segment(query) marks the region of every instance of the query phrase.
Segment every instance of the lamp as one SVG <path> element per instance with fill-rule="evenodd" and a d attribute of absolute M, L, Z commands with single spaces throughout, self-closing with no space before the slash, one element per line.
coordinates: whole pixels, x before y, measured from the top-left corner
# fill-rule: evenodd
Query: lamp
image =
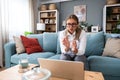
<path fill-rule="evenodd" d="M 45 24 L 43 23 L 37 23 L 37 30 L 44 31 L 45 31 Z"/>

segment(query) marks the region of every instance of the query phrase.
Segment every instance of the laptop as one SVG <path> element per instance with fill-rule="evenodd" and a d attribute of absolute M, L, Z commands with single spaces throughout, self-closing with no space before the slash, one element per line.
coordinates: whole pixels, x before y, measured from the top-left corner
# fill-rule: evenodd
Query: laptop
<path fill-rule="evenodd" d="M 53 77 L 63 78 L 69 80 L 84 80 L 84 66 L 83 62 L 71 61 L 60 60 L 46 59 L 42 58 L 38 58 L 38 61 L 40 65 L 40 67 L 45 68 L 51 71 Z"/>

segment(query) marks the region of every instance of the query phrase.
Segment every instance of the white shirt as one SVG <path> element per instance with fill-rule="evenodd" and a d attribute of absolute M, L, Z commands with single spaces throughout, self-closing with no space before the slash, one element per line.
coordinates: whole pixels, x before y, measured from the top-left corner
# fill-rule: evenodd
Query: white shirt
<path fill-rule="evenodd" d="M 79 40 L 76 40 L 78 52 L 76 55 L 83 55 L 85 53 L 86 43 L 86 32 L 83 30 L 82 30 L 80 35 Z M 71 44 L 75 37 L 75 33 L 77 32 L 75 32 L 72 34 L 71 35 L 68 31 L 67 33 L 68 39 L 70 42 L 70 50 L 66 52 L 65 49 L 65 47 L 62 42 L 63 38 L 67 35 L 65 35 L 65 30 L 61 31 L 60 32 L 60 37 L 59 35 L 60 42 L 61 52 L 67 54 L 73 53 L 71 49 L 72 48 Z"/>

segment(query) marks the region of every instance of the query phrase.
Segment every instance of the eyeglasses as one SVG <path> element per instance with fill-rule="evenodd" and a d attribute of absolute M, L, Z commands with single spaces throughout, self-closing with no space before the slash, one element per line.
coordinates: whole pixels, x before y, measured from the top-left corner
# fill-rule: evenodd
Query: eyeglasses
<path fill-rule="evenodd" d="M 72 26 L 70 27 L 76 27 L 77 23 L 67 23 L 66 26 L 68 27 Z"/>

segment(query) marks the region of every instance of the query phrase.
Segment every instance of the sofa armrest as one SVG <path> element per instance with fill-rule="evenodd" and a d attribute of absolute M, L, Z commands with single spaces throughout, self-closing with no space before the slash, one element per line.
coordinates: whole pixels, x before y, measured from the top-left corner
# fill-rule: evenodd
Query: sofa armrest
<path fill-rule="evenodd" d="M 15 44 L 14 42 L 9 42 L 4 45 L 5 57 L 5 67 L 8 68 L 11 66 L 11 56 L 16 53 L 16 49 Z"/>
<path fill-rule="evenodd" d="M 95 71 L 102 72 L 104 76 L 117 76 L 115 77 L 120 76 L 120 59 L 118 58 L 103 56 L 90 56 L 87 58 L 89 65 L 91 71 Z"/>

